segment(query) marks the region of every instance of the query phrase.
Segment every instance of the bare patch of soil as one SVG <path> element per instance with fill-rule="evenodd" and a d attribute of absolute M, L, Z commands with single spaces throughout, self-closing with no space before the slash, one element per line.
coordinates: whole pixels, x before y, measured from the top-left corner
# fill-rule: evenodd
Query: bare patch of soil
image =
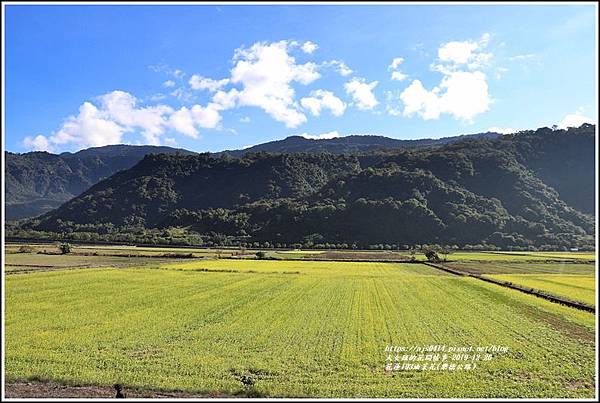
<path fill-rule="evenodd" d="M 71 386 L 49 381 L 45 382 L 23 380 L 19 381 L 6 381 L 5 386 L 5 398 L 116 398 L 116 391 L 113 386 Z M 217 392 L 205 394 L 197 394 L 180 391 L 167 391 L 146 389 L 142 389 L 123 387 L 122 393 L 128 398 L 223 398 L 232 397 Z"/>

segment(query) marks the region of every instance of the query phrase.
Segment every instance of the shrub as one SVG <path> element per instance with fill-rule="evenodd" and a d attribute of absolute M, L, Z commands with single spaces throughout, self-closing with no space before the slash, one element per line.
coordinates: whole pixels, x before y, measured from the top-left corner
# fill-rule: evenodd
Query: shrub
<path fill-rule="evenodd" d="M 62 254 L 67 254 L 71 252 L 72 248 L 72 246 L 68 243 L 63 243 L 59 245 L 59 248 Z"/>
<path fill-rule="evenodd" d="M 433 250 L 430 249 L 425 251 L 425 255 L 428 261 L 431 262 L 440 262 L 441 260 L 437 252 Z"/>

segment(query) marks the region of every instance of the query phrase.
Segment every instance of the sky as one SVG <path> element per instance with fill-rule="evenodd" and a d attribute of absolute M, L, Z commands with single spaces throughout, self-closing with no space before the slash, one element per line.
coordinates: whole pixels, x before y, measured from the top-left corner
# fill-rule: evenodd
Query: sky
<path fill-rule="evenodd" d="M 554 125 L 565 127 L 597 122 L 596 8 L 594 4 L 564 5 L 441 5 L 437 4 L 331 5 L 19 5 L 3 4 L 5 11 L 5 110 L 5 150 L 16 152 L 43 150 L 57 153 L 110 144 L 162 144 L 201 152 L 238 149 L 296 134 L 315 139 L 360 134 L 375 134 L 401 139 L 434 138 L 489 131 L 510 132 Z"/>

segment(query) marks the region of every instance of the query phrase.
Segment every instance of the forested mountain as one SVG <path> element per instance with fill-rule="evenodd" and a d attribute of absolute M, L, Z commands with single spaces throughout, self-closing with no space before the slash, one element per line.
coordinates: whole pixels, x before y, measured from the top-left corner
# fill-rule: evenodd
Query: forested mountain
<path fill-rule="evenodd" d="M 10 220 L 36 216 L 57 207 L 86 190 L 100 180 L 110 176 L 116 172 L 133 166 L 149 153 L 158 153 L 193 155 L 191 151 L 160 146 L 111 145 L 86 149 L 75 153 L 64 152 L 59 155 L 42 152 L 33 152 L 22 154 L 6 153 L 6 200 L 6 219 Z M 345 154 L 383 149 L 404 148 L 414 148 L 445 144 L 468 138 L 495 138 L 499 134 L 490 132 L 478 134 L 449 137 L 438 139 L 400 140 L 379 136 L 352 136 L 323 140 L 311 140 L 298 136 L 289 137 L 283 140 L 265 143 L 246 149 L 220 152 L 214 154 L 239 157 L 249 153 L 261 151 L 291 153 L 299 152 Z"/>
<path fill-rule="evenodd" d="M 179 153 L 189 155 L 194 153 L 189 151 L 168 147 L 150 146 L 113 145 L 109 146 L 92 148 L 73 153 L 63 153 L 59 155 L 43 152 L 31 152 L 23 154 L 5 153 L 5 176 L 6 180 L 5 203 L 6 219 L 10 220 L 38 215 L 57 207 L 66 201 L 78 195 L 100 180 L 108 177 L 120 170 L 131 168 L 147 154 L 152 153 Z"/>
<path fill-rule="evenodd" d="M 375 244 L 408 245 L 430 243 L 465 245 L 483 244 L 519 248 L 547 246 L 555 247 L 590 246 L 594 243 L 593 191 L 595 184 L 594 157 L 595 126 L 585 125 L 578 129 L 561 130 L 539 129 L 493 139 L 469 139 L 439 147 L 397 150 L 346 155 L 299 153 L 250 153 L 238 158 L 206 154 L 192 155 L 147 155 L 135 166 L 98 183 L 83 194 L 35 220 L 23 223 L 19 229 L 57 232 L 77 237 L 83 234 L 142 234 L 149 229 L 163 230 L 157 241 L 170 241 L 170 230 L 177 227 L 217 244 L 239 244 L 255 242 L 277 245 L 301 244 L 307 246 L 326 243 L 364 247 Z"/>
<path fill-rule="evenodd" d="M 364 152 L 394 149 L 405 149 L 425 147 L 448 144 L 468 139 L 483 138 L 488 138 L 493 139 L 501 136 L 497 133 L 493 132 L 482 133 L 456 136 L 434 139 L 401 140 L 375 135 L 353 135 L 329 139 L 308 139 L 301 136 L 291 136 L 281 140 L 273 141 L 257 145 L 241 150 L 228 150 L 215 154 L 220 155 L 227 155 L 233 157 L 240 157 L 246 154 L 256 152 L 283 153 L 297 153 L 299 152 L 312 153 L 352 154 Z"/>

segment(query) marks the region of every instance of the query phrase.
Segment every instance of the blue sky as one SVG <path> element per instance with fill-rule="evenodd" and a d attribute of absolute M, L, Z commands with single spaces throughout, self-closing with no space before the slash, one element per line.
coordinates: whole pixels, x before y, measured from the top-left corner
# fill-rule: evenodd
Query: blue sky
<path fill-rule="evenodd" d="M 5 5 L 5 148 L 16 153 L 36 149 L 60 152 L 113 143 L 172 145 L 198 151 L 214 151 L 239 148 L 296 134 L 322 138 L 355 134 L 377 134 L 403 139 L 438 137 L 480 132 L 495 128 L 507 131 L 553 125 L 568 126 L 596 120 L 596 7 L 592 5 L 373 5 L 291 5 L 279 6 L 187 5 L 69 6 Z"/>

